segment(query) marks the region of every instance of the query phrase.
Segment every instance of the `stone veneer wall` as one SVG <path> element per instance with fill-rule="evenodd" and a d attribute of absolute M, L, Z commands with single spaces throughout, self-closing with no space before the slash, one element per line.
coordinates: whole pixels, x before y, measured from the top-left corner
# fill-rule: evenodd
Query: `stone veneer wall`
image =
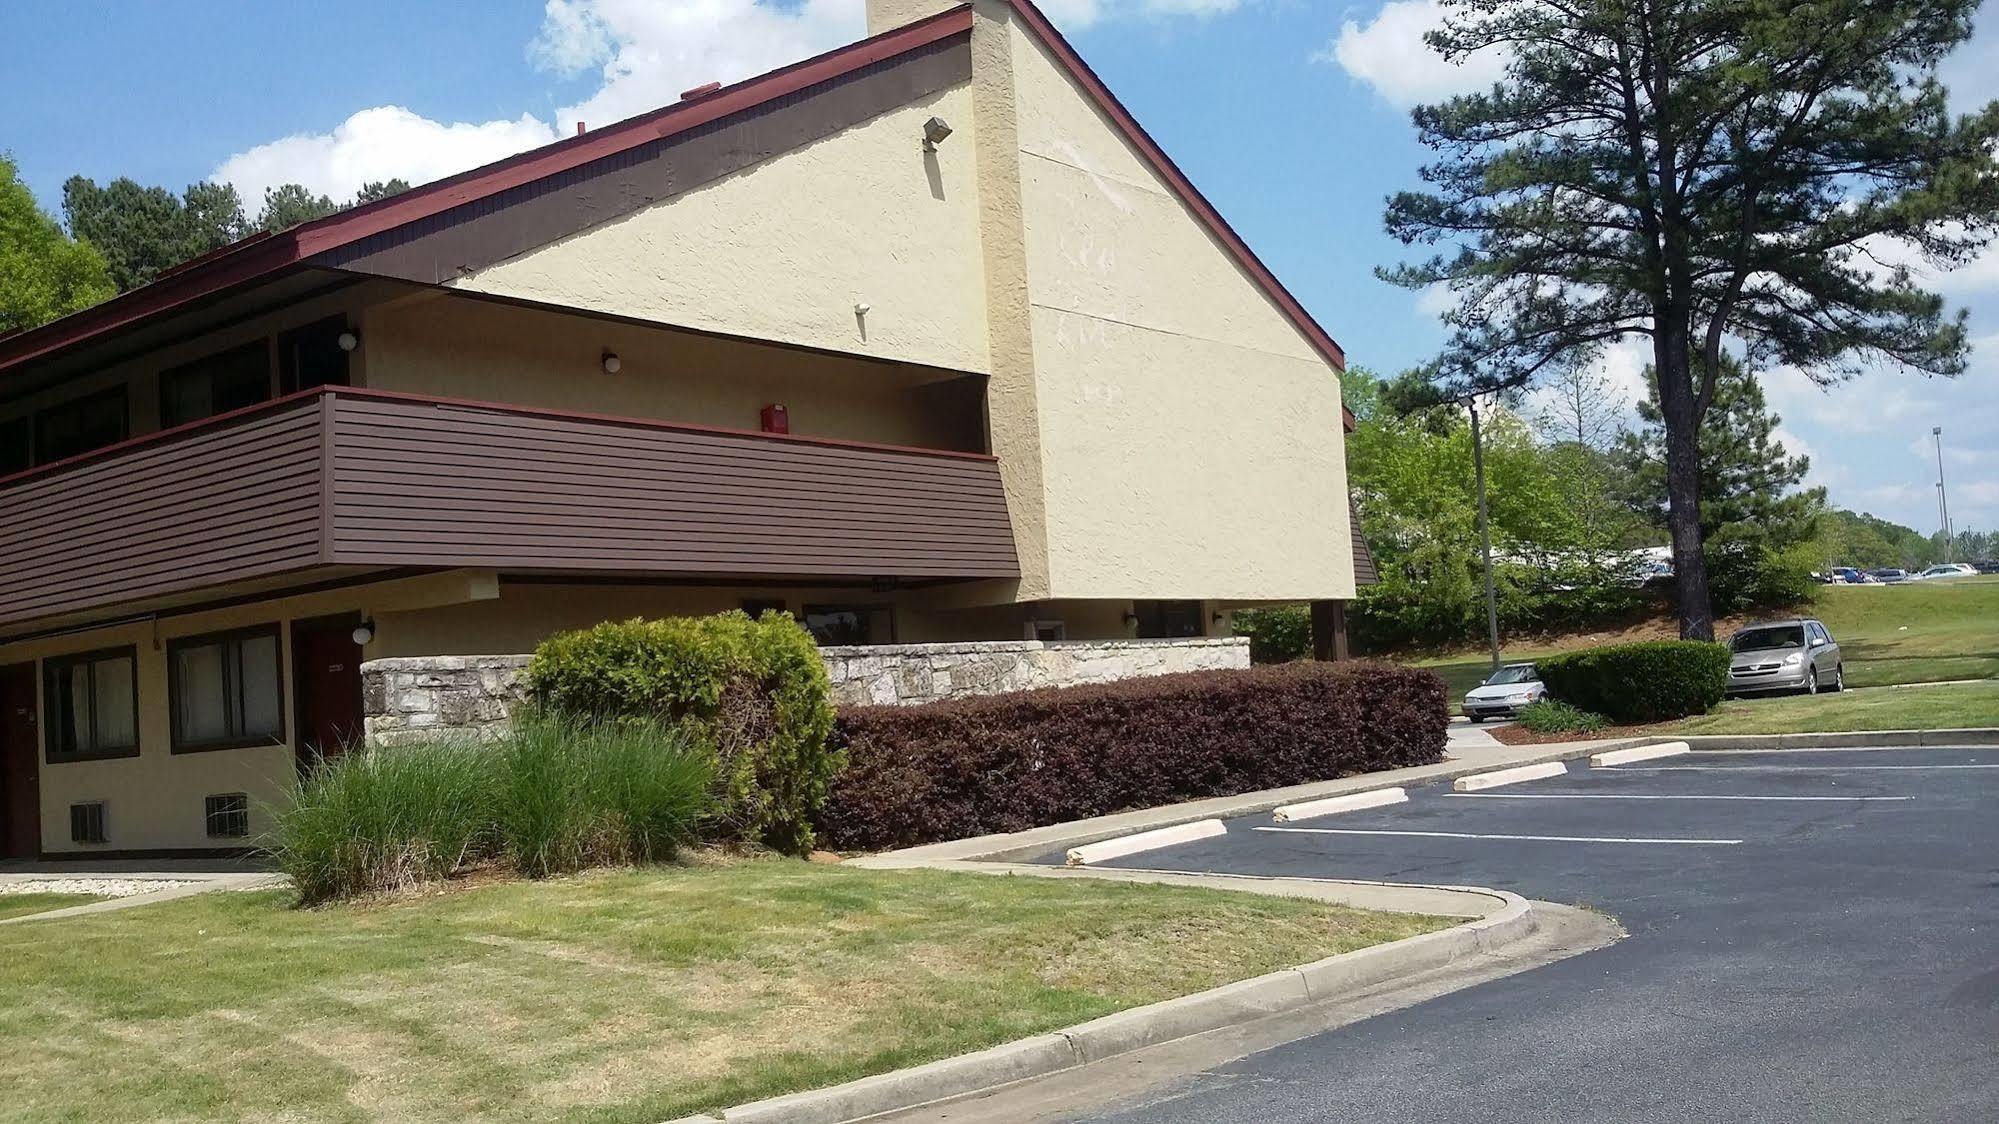
<path fill-rule="evenodd" d="M 962 696 L 1084 684 L 1190 671 L 1246 668 L 1251 664 L 1247 638 L 1086 642 L 1027 641 L 836 647 L 821 648 L 837 705 L 910 705 Z M 489 736 L 498 731 L 522 696 L 520 681 L 529 656 L 418 657 L 375 660 L 362 665 L 368 742 L 389 745 L 415 736 L 452 732 Z"/>

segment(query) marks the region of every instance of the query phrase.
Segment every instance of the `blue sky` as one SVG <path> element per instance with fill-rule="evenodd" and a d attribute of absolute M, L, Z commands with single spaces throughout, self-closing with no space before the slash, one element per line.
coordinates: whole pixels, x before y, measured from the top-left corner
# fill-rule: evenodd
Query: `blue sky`
<path fill-rule="evenodd" d="M 708 79 L 734 80 L 860 37 L 863 0 L 352 0 L 323 5 L 207 0 L 162 4 L 13 0 L 0 61 L 0 141 L 46 206 L 58 209 L 61 182 L 72 173 L 181 187 L 200 178 L 230 178 L 254 201 L 265 184 L 293 179 L 342 197 L 365 179 L 437 177 L 573 131 L 576 119 L 602 124 L 653 107 Z M 1433 302 L 1376 281 L 1371 271 L 1402 253 L 1381 231 L 1382 198 L 1412 183 L 1424 155 L 1407 120 L 1407 106 L 1492 77 L 1504 60 L 1478 60 L 1465 72 L 1432 59 L 1419 42 L 1435 0 L 1044 0 L 1045 7 L 1124 101 L 1359 363 L 1388 373 L 1424 359 L 1441 339 Z M 1959 529 L 1999 529 L 1999 250 L 1989 259 L 1936 282 L 1954 302 L 1969 308 L 1980 345 L 1968 376 L 1950 384 L 1885 370 L 1824 395 L 1785 371 L 1765 379 L 1788 443 L 1814 458 L 1814 476 L 1840 504 L 1927 529 L 1936 526 L 1931 425 L 1944 425 L 1953 517 Z M 1945 73 L 1963 105 L 1999 94 L 1999 34 L 1981 35 Z M 1608 360 L 1618 384 L 1635 392 L 1643 357 L 1635 345 Z"/>

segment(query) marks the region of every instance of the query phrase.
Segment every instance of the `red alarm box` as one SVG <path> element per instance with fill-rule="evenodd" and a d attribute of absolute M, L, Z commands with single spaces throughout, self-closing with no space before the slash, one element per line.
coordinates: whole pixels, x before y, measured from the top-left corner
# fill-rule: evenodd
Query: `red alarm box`
<path fill-rule="evenodd" d="M 790 433 L 787 407 L 780 403 L 772 403 L 762 408 L 760 415 L 762 431 L 767 433 L 786 434 Z"/>

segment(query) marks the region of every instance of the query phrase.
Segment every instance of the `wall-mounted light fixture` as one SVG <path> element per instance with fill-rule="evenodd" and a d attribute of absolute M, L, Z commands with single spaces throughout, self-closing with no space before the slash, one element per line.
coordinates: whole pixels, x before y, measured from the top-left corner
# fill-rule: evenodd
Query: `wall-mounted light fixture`
<path fill-rule="evenodd" d="M 341 351 L 350 353 L 358 349 L 359 339 L 358 334 L 351 330 L 345 330 L 338 334 L 335 342 Z"/>
<path fill-rule="evenodd" d="M 953 129 L 941 117 L 933 116 L 925 123 L 923 149 L 927 152 L 935 152 L 939 144 L 952 135 Z"/>
<path fill-rule="evenodd" d="M 607 374 L 618 374 L 622 368 L 622 361 L 620 356 L 614 352 L 607 349 L 603 353 L 601 359 L 602 370 Z"/>
<path fill-rule="evenodd" d="M 351 638 L 356 645 L 364 647 L 373 641 L 375 634 L 375 625 L 372 619 L 366 619 L 352 631 Z"/>

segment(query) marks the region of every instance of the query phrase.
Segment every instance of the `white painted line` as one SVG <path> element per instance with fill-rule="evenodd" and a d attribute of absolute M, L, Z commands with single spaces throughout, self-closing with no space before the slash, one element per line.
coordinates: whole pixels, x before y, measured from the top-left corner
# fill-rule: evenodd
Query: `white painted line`
<path fill-rule="evenodd" d="M 1066 851 L 1067 866 L 1087 865 L 1154 849 L 1225 834 L 1227 829 L 1220 819 L 1207 819 L 1190 823 L 1114 838 L 1080 846 Z"/>
<path fill-rule="evenodd" d="M 1273 813 L 1273 822 L 1284 823 L 1338 813 L 1390 805 L 1406 802 L 1408 797 L 1404 788 L 1395 787 L 1368 792 L 1340 796 L 1277 807 Z"/>
<path fill-rule="evenodd" d="M 1690 753 L 1692 749 L 1687 742 L 1680 741 L 1609 751 L 1591 756 L 1588 763 L 1593 767 L 1605 767 Z"/>
<path fill-rule="evenodd" d="M 1495 793 L 1453 793 L 1448 795 L 1454 798 L 1508 799 L 1517 800 L 1643 800 L 1680 801 L 1716 800 L 1727 801 L 1829 802 L 1884 801 L 1908 801 L 1915 798 L 1910 796 L 1875 796 L 1713 795 L 1683 794 L 1664 795 L 1616 794 L 1517 794 Z"/>
<path fill-rule="evenodd" d="M 1659 764 L 1659 766 L 1638 766 L 1634 768 L 1619 768 L 1618 772 L 1916 772 L 1938 768 L 1999 768 L 1999 764 Z"/>
<path fill-rule="evenodd" d="M 1455 792 L 1468 792 L 1515 783 L 1564 775 L 1567 771 L 1566 762 L 1554 761 L 1476 774 L 1457 778 L 1452 785 Z"/>
<path fill-rule="evenodd" d="M 1322 834 L 1413 837 L 1479 840 L 1537 841 L 1559 842 L 1662 845 L 1678 844 L 1699 845 L 1734 845 L 1742 843 L 1741 839 L 1589 837 L 1552 836 L 1505 834 L 1482 834 L 1447 832 L 1277 827 L 1256 827 L 1254 831 Z"/>

